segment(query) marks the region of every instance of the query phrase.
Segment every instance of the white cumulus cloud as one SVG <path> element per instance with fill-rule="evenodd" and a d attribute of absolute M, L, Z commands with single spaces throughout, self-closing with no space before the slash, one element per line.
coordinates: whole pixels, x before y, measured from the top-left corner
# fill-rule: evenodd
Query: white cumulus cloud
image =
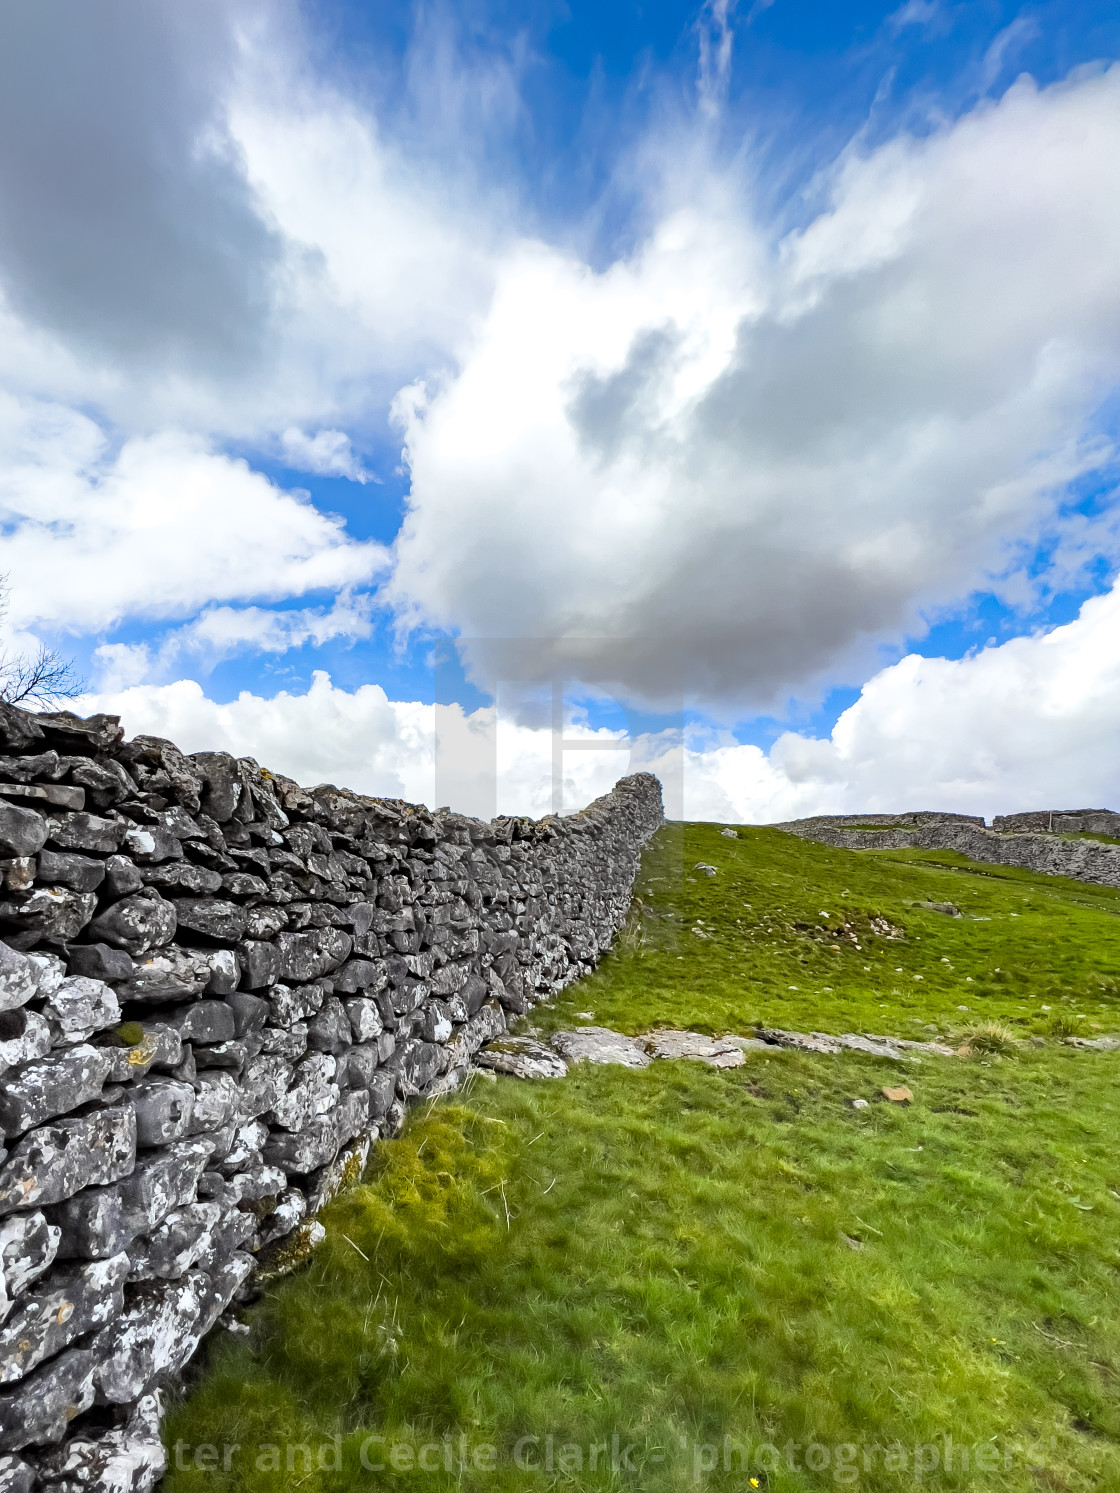
<path fill-rule="evenodd" d="M 1120 66 L 1040 90 L 1023 78 L 1002 99 L 920 138 L 903 135 L 871 151 L 852 150 L 824 181 L 825 206 L 775 248 L 742 205 L 713 193 L 668 215 L 648 240 L 601 272 L 548 245 L 524 243 L 498 262 L 495 298 L 455 377 L 406 389 L 398 401 L 413 485 L 390 594 L 405 613 L 474 636 L 555 638 L 557 664 L 578 651 L 588 678 L 655 701 L 682 689 L 719 707 L 773 707 L 824 678 L 864 678 L 876 643 L 922 628 L 923 613 L 995 584 L 1025 600 L 1021 547 L 1062 526 L 1055 512 L 1066 483 L 1112 458 L 1093 416 L 1120 368 Z"/>
<path fill-rule="evenodd" d="M 61 407 L 0 395 L 0 523 L 5 528 L 4 561 L 11 583 L 11 619 L 14 626 L 99 631 L 127 617 L 165 618 L 185 615 L 210 603 L 290 596 L 367 584 L 386 567 L 387 553 L 378 543 L 353 541 L 340 521 L 321 512 L 299 495 L 279 489 L 244 461 L 211 451 L 200 438 L 172 432 L 132 439 L 115 451 L 92 419 Z"/>

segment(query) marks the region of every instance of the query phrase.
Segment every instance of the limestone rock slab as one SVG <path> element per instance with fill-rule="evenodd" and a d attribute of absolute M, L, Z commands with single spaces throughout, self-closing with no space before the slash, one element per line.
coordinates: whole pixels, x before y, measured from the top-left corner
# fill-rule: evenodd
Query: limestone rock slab
<path fill-rule="evenodd" d="M 575 1031 L 558 1032 L 552 1036 L 551 1045 L 568 1063 L 589 1062 L 593 1064 L 620 1065 L 632 1068 L 643 1068 L 649 1066 L 651 1059 L 648 1053 L 633 1039 L 608 1029 L 597 1027 L 588 1027 Z"/>
<path fill-rule="evenodd" d="M 497 1072 L 524 1079 L 561 1078 L 567 1075 L 567 1063 L 558 1054 L 542 1043 L 528 1037 L 507 1036 L 494 1039 L 478 1052 L 475 1059 L 478 1066 Z"/>

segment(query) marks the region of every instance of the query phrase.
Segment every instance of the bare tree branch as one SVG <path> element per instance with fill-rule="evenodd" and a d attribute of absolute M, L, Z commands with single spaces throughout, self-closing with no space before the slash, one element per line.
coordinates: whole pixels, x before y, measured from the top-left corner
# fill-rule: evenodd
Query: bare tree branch
<path fill-rule="evenodd" d="M 40 645 L 37 655 L 32 658 L 0 652 L 0 702 L 14 705 L 35 703 L 45 705 L 77 696 L 85 686 L 73 663 L 55 651 Z M 9 586 L 7 573 L 0 576 L 0 622 L 7 613 Z"/>
<path fill-rule="evenodd" d="M 0 654 L 0 701 L 14 705 L 29 703 L 49 704 L 62 699 L 72 698 L 82 692 L 83 682 L 72 663 L 54 651 L 41 646 L 35 658 L 14 658 Z"/>

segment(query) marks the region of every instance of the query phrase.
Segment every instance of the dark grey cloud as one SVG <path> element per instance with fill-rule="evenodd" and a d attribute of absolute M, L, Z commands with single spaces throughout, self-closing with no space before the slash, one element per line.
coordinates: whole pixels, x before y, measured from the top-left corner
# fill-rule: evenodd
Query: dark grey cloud
<path fill-rule="evenodd" d="M 585 448 L 608 463 L 617 457 L 625 443 L 640 439 L 654 409 L 659 383 L 670 372 L 673 356 L 682 339 L 674 328 L 655 328 L 636 335 L 621 369 L 605 375 L 585 370 L 574 379 L 574 391 L 568 407 L 568 416 Z"/>
<path fill-rule="evenodd" d="M 221 107 L 237 62 L 238 6 L 221 0 L 95 0 L 9 0 L 0 10 L 0 286 L 19 315 L 56 333 L 74 350 L 110 359 L 194 372 L 242 367 L 259 351 L 271 304 L 280 243 L 257 214 L 237 157 L 223 129 Z"/>

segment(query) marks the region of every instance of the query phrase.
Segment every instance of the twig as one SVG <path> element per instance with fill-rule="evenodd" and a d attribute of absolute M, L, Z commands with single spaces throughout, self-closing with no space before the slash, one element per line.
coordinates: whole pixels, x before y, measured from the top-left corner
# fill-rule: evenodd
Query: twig
<path fill-rule="evenodd" d="M 368 1263 L 370 1262 L 369 1257 L 351 1238 L 344 1233 L 341 1235 L 359 1254 Z"/>
<path fill-rule="evenodd" d="M 1032 1324 L 1039 1333 L 1046 1339 L 1051 1342 L 1066 1348 L 1072 1349 L 1076 1349 L 1079 1345 L 1059 1337 L 1055 1334 L 1046 1332 L 1038 1323 Z"/>
<path fill-rule="evenodd" d="M 508 1232 L 510 1228 L 510 1214 L 504 1190 L 504 1180 L 500 1185 L 503 1204 L 505 1211 Z"/>

